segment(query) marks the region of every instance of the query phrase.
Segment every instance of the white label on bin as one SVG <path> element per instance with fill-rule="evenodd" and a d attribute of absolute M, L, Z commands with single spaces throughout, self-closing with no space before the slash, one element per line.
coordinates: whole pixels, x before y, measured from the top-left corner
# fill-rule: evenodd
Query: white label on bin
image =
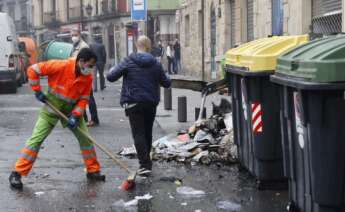
<path fill-rule="evenodd" d="M 301 118 L 302 112 L 301 108 L 302 106 L 301 102 L 301 98 L 298 92 L 294 92 L 294 103 L 296 126 L 296 131 L 298 135 L 298 141 L 301 148 L 303 149 L 305 145 L 304 136 L 304 128 L 302 124 Z"/>
<path fill-rule="evenodd" d="M 242 106 L 245 120 L 248 120 L 247 113 L 247 105 L 244 93 L 245 91 L 245 86 L 244 79 L 241 79 L 241 86 L 242 102 Z"/>

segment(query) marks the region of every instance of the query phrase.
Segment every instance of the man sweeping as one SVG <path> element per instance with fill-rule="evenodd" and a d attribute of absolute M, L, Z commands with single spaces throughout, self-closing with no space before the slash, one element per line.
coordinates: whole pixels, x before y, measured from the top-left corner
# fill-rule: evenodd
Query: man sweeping
<path fill-rule="evenodd" d="M 94 181 L 105 181 L 105 176 L 100 173 L 100 167 L 93 144 L 88 139 L 83 136 L 77 128 L 85 132 L 88 132 L 84 119 L 82 117 L 89 100 L 89 96 L 92 88 L 92 73 L 95 67 L 97 61 L 97 57 L 92 50 L 88 48 L 84 48 L 79 53 L 76 58 L 71 58 L 67 60 L 54 60 L 33 65 L 28 69 L 28 76 L 31 87 L 34 92 L 37 99 L 44 103 L 48 101 L 69 117 L 68 122 L 61 120 L 62 125 L 70 128 L 78 140 L 87 171 L 87 179 Z M 41 145 L 60 119 L 58 115 L 53 112 L 48 106 L 44 106 L 41 110 L 32 135 L 21 152 L 21 156 L 17 161 L 13 170 L 9 178 L 10 185 L 14 188 L 22 190 L 23 184 L 20 177 L 27 176 L 32 168 L 37 157 Z M 40 84 L 40 76 L 47 76 L 48 80 L 48 92 L 43 94 Z"/>

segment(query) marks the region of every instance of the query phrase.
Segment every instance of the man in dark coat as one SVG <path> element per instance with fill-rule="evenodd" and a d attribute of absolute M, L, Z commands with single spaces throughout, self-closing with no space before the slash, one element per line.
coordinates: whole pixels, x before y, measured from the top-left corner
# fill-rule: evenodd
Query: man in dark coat
<path fill-rule="evenodd" d="M 102 39 L 98 37 L 97 36 L 94 40 L 96 41 L 90 45 L 90 48 L 94 51 L 97 56 L 98 60 L 96 66 L 98 73 L 100 77 L 100 89 L 103 90 L 104 90 L 106 86 L 105 84 L 104 69 L 106 62 L 107 55 L 106 52 L 105 47 L 102 43 Z M 94 78 L 94 91 L 97 92 L 97 71 Z"/>
<path fill-rule="evenodd" d="M 160 85 L 167 88 L 171 86 L 171 81 L 164 71 L 160 62 L 158 62 L 154 56 L 149 53 L 151 50 L 151 42 L 149 38 L 145 36 L 140 36 L 136 44 L 139 53 L 134 53 L 127 57 L 116 67 L 112 67 L 106 78 L 111 82 L 114 82 L 123 77 L 121 97 L 120 103 L 125 109 L 126 114 L 129 118 L 130 123 L 135 146 L 138 156 L 140 167 L 137 174 L 146 176 L 151 173 L 152 166 L 152 162 L 150 157 L 150 153 L 152 145 L 152 129 L 156 114 L 156 109 L 160 99 Z"/>

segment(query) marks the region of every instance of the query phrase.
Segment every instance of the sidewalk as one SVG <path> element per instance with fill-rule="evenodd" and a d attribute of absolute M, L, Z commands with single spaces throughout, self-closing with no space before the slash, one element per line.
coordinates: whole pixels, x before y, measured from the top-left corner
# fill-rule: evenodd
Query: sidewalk
<path fill-rule="evenodd" d="M 200 107 L 201 101 L 201 93 L 189 90 L 173 88 L 172 91 L 172 110 L 168 111 L 164 109 L 164 89 L 161 90 L 161 101 L 157 109 L 156 121 L 166 133 L 173 133 L 178 131 L 182 129 L 188 129 L 195 121 L 195 107 Z M 178 121 L 177 100 L 178 96 L 187 96 L 187 123 L 179 123 Z M 212 114 L 212 102 L 218 105 L 221 99 L 224 98 L 230 101 L 230 97 L 226 95 L 220 95 L 217 93 L 213 93 L 215 94 L 209 95 L 206 99 L 205 105 L 207 112 L 207 117 L 210 117 Z"/>

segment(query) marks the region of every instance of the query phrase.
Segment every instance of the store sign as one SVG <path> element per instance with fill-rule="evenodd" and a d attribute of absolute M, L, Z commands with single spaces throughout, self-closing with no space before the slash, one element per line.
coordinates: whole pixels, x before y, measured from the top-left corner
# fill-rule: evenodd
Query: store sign
<path fill-rule="evenodd" d="M 131 3 L 131 17 L 132 21 L 146 21 L 147 17 L 147 0 L 132 0 Z"/>

